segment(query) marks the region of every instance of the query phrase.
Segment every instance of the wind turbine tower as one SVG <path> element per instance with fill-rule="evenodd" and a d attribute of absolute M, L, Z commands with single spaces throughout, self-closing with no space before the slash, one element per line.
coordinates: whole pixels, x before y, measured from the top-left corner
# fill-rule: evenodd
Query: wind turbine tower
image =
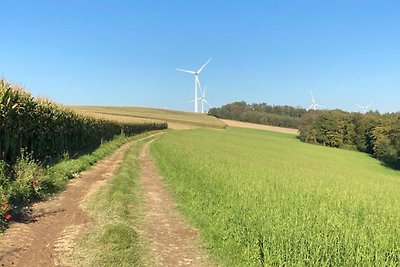
<path fill-rule="evenodd" d="M 187 70 L 176 68 L 176 70 L 192 74 L 194 75 L 194 84 L 195 82 L 194 91 L 194 112 L 198 112 L 198 102 L 199 98 L 198 97 L 198 86 L 200 86 L 199 76 L 204 67 L 213 59 L 211 58 L 196 71 Z"/>

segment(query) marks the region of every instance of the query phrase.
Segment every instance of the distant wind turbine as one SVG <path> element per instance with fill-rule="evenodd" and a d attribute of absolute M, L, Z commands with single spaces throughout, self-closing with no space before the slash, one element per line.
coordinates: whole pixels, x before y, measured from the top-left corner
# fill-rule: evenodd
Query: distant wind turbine
<path fill-rule="evenodd" d="M 357 104 L 356 105 L 363 110 L 363 113 L 366 114 L 368 110 L 368 109 L 373 103 L 368 104 L 370 105 L 364 106 Z"/>
<path fill-rule="evenodd" d="M 325 108 L 324 106 L 317 104 L 314 98 L 312 91 L 310 91 L 311 96 L 312 100 L 312 104 L 310 106 L 307 110 L 314 109 L 312 110 L 317 110 L 318 107 Z"/>
<path fill-rule="evenodd" d="M 205 103 L 211 108 L 212 108 L 211 104 L 205 99 L 206 88 L 206 84 L 204 87 L 204 90 L 202 90 L 200 84 L 199 85 L 200 90 L 202 94 L 202 95 L 199 99 L 201 102 L 201 112 L 204 113 L 204 103 Z"/>
<path fill-rule="evenodd" d="M 196 71 L 187 70 L 176 68 L 176 70 L 188 73 L 193 74 L 195 78 L 194 99 L 193 101 L 194 103 L 194 112 L 198 112 L 198 101 L 199 99 L 197 94 L 198 92 L 198 86 L 200 85 L 199 76 L 201 72 L 204 68 L 212 59 L 211 57 L 205 64 L 203 64 L 201 68 L 200 68 Z"/>

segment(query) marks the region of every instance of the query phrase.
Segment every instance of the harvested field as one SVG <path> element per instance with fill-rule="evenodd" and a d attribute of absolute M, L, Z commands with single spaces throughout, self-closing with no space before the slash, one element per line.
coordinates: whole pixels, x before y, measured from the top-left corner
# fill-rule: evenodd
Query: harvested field
<path fill-rule="evenodd" d="M 232 127 L 246 128 L 251 129 L 255 129 L 269 131 L 298 135 L 298 130 L 296 129 L 280 127 L 267 125 L 258 124 L 243 122 L 231 120 L 221 119 L 221 120 L 229 126 Z"/>
<path fill-rule="evenodd" d="M 225 128 L 226 124 L 220 119 L 205 114 L 170 110 L 166 109 L 160 109 L 136 107 L 114 107 L 108 106 L 104 107 L 98 106 L 71 106 L 72 109 L 77 112 L 101 116 L 114 116 L 115 119 L 122 119 L 123 117 L 134 120 L 138 120 L 142 119 L 155 121 L 165 121 L 174 128 L 179 129 L 183 127 L 179 125 L 191 126 L 188 128 L 200 127 Z"/>

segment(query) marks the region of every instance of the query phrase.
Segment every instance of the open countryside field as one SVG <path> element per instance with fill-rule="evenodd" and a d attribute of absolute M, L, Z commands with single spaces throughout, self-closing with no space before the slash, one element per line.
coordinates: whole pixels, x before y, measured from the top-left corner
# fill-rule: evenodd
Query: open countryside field
<path fill-rule="evenodd" d="M 91 155 L 61 162 L 63 171 L 51 172 L 49 176 L 36 178 L 36 168 L 32 177 L 29 167 L 22 174 L 26 179 L 22 182 L 29 194 L 46 193 L 45 187 L 63 179 L 57 191 L 65 187 L 68 179 L 79 177 L 91 193 L 98 190 L 97 184 L 89 181 L 99 179 L 104 186 L 93 198 L 83 195 L 76 199 L 68 188 L 64 195 L 67 201 L 70 197 L 76 200 L 62 202 L 72 209 L 58 215 L 73 219 L 72 212 L 82 212 L 76 203 L 85 201 L 90 208 L 80 215 L 80 220 L 59 220 L 55 224 L 51 216 L 41 216 L 40 210 L 33 208 L 34 223 L 12 222 L 2 237 L 0 263 L 17 265 L 26 261 L 37 266 L 49 261 L 60 261 L 75 266 L 100 266 L 145 265 L 176 266 L 183 259 L 204 261 L 206 266 L 216 264 L 220 266 L 267 266 L 274 265 L 305 266 L 394 266 L 398 264 L 400 253 L 399 243 L 400 209 L 398 194 L 400 172 L 384 167 L 382 163 L 363 153 L 307 144 L 300 141 L 293 130 L 282 134 L 280 128 L 262 126 L 263 130 L 238 128 L 234 126 L 251 128 L 255 125 L 228 121 L 232 128 L 226 129 L 225 124 L 214 117 L 186 112 L 164 111 L 169 114 L 163 117 L 163 110 L 136 108 L 94 107 L 76 110 L 82 114 L 125 127 L 136 124 L 144 126 L 170 119 L 169 123 L 186 131 L 167 131 L 163 135 L 148 133 L 143 138 L 139 136 L 121 139 L 118 146 L 130 140 L 136 140 L 122 147 L 110 159 L 100 163 L 89 173 L 81 177 L 78 173 L 99 159 L 88 161 Z M 6 192 L 10 203 L 17 203 L 13 197 L 14 191 L 23 196 L 19 186 L 20 178 Z M 8 205 L 5 197 L 3 216 L 11 214 L 11 220 L 16 216 L 15 205 Z M 49 214 L 61 206 L 50 201 L 44 203 Z M 82 225 L 86 218 L 94 218 L 92 223 Z M 154 159 L 164 180 L 153 165 Z M 151 146 L 152 159 L 145 148 Z M 44 228 L 50 234 L 41 237 Z M 164 128 L 161 122 L 160 127 L 154 124 L 155 130 Z M 61 246 L 68 241 L 68 249 Z M 124 154 L 131 145 L 131 152 Z M 77 165 L 81 160 L 84 168 Z M 20 248 L 17 252 L 13 252 L 14 247 Z M 29 198 L 23 205 L 31 203 Z M 30 258 L 25 255 L 37 255 Z"/>
<path fill-rule="evenodd" d="M 230 129 L 222 132 L 209 129 L 195 130 L 170 132 L 153 143 L 152 152 L 160 169 L 177 200 L 180 208 L 194 226 L 198 228 L 207 246 L 222 265 L 231 266 L 262 266 L 278 265 L 301 266 L 393 266 L 398 264 L 400 255 L 400 200 L 397 193 L 400 183 L 400 172 L 385 167 L 378 161 L 363 153 L 336 149 L 302 143 L 295 136 L 249 129 Z"/>
<path fill-rule="evenodd" d="M 0 60 L 0 266 L 144 267 L 259 267 L 282 266 L 341 267 L 400 266 L 400 102 L 399 47 L 400 1 L 200 1 L 2 1 Z"/>
<path fill-rule="evenodd" d="M 234 127 L 242 128 L 255 129 L 282 133 L 293 134 L 298 135 L 298 129 L 280 127 L 276 126 L 267 125 L 251 123 L 238 121 L 232 120 L 222 119 L 223 122 L 227 124 L 227 126 Z"/>
<path fill-rule="evenodd" d="M 180 128 L 178 129 L 187 128 L 202 127 L 225 128 L 226 124 L 222 121 L 214 117 L 199 113 L 187 112 L 162 109 L 135 107 L 122 107 L 78 106 L 70 106 L 74 111 L 92 116 L 102 116 L 107 117 L 112 116 L 112 119 L 123 120 L 128 120 L 139 121 L 137 120 L 167 121 L 169 128 Z"/>

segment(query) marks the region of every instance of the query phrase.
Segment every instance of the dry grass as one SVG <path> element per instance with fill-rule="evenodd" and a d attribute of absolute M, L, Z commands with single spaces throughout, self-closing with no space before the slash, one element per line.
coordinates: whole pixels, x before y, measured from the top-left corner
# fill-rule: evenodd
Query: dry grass
<path fill-rule="evenodd" d="M 276 132 L 299 135 L 298 134 L 298 130 L 296 129 L 279 127 L 275 126 L 266 125 L 250 123 L 237 121 L 231 120 L 227 120 L 223 119 L 222 121 L 228 125 L 228 126 L 233 127 L 243 128 L 254 129 L 269 131 Z"/>
<path fill-rule="evenodd" d="M 98 113 L 84 110 L 76 109 L 73 110 L 76 111 L 76 112 L 85 116 L 103 119 L 107 119 L 108 120 L 121 122 L 128 123 L 140 123 L 163 122 L 162 120 L 148 119 L 130 116 L 113 115 L 111 114 Z"/>
<path fill-rule="evenodd" d="M 107 117 L 116 120 L 127 121 L 125 120 L 134 121 L 142 120 L 149 121 L 165 121 L 169 124 L 169 128 L 176 129 L 186 129 L 198 127 L 226 128 L 226 124 L 221 120 L 214 117 L 203 114 L 197 113 L 160 109 L 136 107 L 113 107 L 109 106 L 105 107 L 97 106 L 71 106 L 70 108 L 77 112 L 93 116 L 99 116 L 105 118 Z"/>

